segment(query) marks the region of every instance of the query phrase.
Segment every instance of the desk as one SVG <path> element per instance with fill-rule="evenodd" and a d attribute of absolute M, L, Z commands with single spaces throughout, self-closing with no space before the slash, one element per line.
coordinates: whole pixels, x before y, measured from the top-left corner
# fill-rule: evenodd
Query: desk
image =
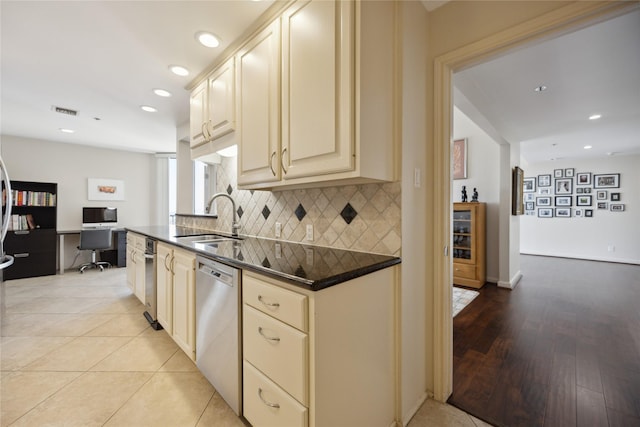
<path fill-rule="evenodd" d="M 115 248 L 117 255 L 117 267 L 126 267 L 126 229 L 113 228 L 112 230 L 114 234 L 112 241 L 112 248 Z M 79 235 L 82 230 L 77 229 L 77 230 L 57 230 L 59 251 L 58 255 L 59 259 L 59 273 L 60 275 L 64 274 L 65 256 L 64 243 L 66 235 Z"/>

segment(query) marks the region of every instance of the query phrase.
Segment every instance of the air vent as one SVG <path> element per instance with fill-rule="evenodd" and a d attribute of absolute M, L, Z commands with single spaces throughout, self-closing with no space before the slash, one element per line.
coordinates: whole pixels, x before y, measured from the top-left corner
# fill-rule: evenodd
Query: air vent
<path fill-rule="evenodd" d="M 78 114 L 78 112 L 74 110 L 66 108 L 56 106 L 52 106 L 52 110 L 58 113 L 67 115 L 72 116 L 77 116 Z"/>

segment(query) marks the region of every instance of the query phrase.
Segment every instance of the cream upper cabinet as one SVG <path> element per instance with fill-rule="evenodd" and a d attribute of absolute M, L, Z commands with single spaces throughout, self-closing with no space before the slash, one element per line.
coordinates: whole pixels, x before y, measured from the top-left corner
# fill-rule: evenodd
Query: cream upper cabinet
<path fill-rule="evenodd" d="M 235 75 L 234 58 L 231 58 L 215 71 L 204 81 L 199 84 L 192 92 L 190 98 L 190 129 L 191 149 L 208 142 L 214 141 L 235 130 Z"/>
<path fill-rule="evenodd" d="M 282 33 L 281 38 L 280 109 L 264 106 L 266 97 L 255 98 L 247 93 L 240 95 L 242 107 L 248 102 L 261 103 L 260 115 L 239 114 L 240 128 L 245 129 L 262 129 L 262 138 L 241 137 L 240 144 L 239 186 L 244 189 L 294 188 L 327 185 L 397 180 L 397 134 L 399 111 L 397 104 L 397 80 L 399 72 L 394 59 L 396 42 L 396 7 L 394 2 L 371 2 L 298 0 L 279 16 Z M 274 147 L 271 140 L 265 137 L 267 128 L 275 133 L 279 126 L 273 123 L 279 111 L 281 135 L 279 147 Z M 272 73 L 257 77 L 263 82 L 262 93 L 267 93 L 265 87 L 273 88 Z M 239 88 L 244 84 L 240 76 Z"/>
<path fill-rule="evenodd" d="M 280 154 L 280 22 L 277 20 L 251 39 L 236 55 L 237 73 L 237 107 L 238 129 L 238 185 L 256 184 L 281 181 Z"/>
<path fill-rule="evenodd" d="M 173 252 L 174 261 L 173 264 L 173 331 L 172 336 L 174 340 L 191 359 L 195 361 L 195 335 L 195 271 L 196 257 L 193 253 L 175 248 Z"/>
<path fill-rule="evenodd" d="M 157 320 L 170 336 L 173 334 L 173 271 L 172 267 L 173 259 L 173 247 L 162 243 L 157 243 L 157 261 L 156 265 L 157 281 Z"/>
<path fill-rule="evenodd" d="M 354 47 L 353 38 L 354 2 L 348 1 L 343 2 L 302 0 L 295 3 L 282 16 L 283 29 L 282 106 L 282 148 L 283 178 L 288 179 L 354 170 L 353 107 L 353 58 Z"/>

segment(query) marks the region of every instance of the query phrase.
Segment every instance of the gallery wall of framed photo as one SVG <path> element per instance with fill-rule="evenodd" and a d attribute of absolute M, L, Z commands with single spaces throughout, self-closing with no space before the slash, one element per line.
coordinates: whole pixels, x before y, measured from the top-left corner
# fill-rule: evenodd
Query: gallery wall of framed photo
<path fill-rule="evenodd" d="M 640 200 L 640 155 L 616 155 L 581 159 L 566 159 L 528 164 L 523 162 L 522 168 L 525 173 L 524 191 L 525 215 L 520 215 L 520 253 L 528 254 L 640 264 L 640 228 L 637 223 Z"/>
<path fill-rule="evenodd" d="M 576 172 L 576 168 L 557 168 L 552 171 L 524 178 L 523 193 L 525 209 L 525 215 L 541 218 L 592 218 L 596 215 L 605 212 L 618 213 L 626 211 L 621 184 L 621 173 L 596 173 L 589 171 Z"/>

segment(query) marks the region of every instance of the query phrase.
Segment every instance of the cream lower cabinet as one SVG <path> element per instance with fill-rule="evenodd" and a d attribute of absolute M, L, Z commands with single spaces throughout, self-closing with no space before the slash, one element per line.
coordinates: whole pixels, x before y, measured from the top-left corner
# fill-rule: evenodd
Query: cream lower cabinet
<path fill-rule="evenodd" d="M 262 189 L 280 187 L 297 187 L 378 181 L 392 181 L 396 179 L 396 142 L 397 110 L 394 59 L 396 10 L 394 2 L 371 2 L 300 0 L 291 5 L 270 27 L 250 40 L 238 55 L 238 120 L 240 124 L 238 183 L 243 189 Z M 276 66 L 281 55 L 282 69 Z M 273 45 L 281 38 L 280 48 Z M 250 62 L 257 57 L 259 62 Z M 281 128 L 281 139 L 277 134 Z"/>
<path fill-rule="evenodd" d="M 304 426 L 319 427 L 346 426 L 389 427 L 398 419 L 395 409 L 397 367 L 396 361 L 395 266 L 317 292 L 313 292 L 251 272 L 243 271 L 243 414 L 253 426 Z"/>
<path fill-rule="evenodd" d="M 195 254 L 164 243 L 157 243 L 157 317 L 158 321 L 179 346 L 191 359 L 195 361 Z"/>
<path fill-rule="evenodd" d="M 144 254 L 145 250 L 145 237 L 135 233 L 127 232 L 126 242 L 127 240 L 127 283 L 129 287 L 140 301 L 145 305 L 145 258 Z"/>

